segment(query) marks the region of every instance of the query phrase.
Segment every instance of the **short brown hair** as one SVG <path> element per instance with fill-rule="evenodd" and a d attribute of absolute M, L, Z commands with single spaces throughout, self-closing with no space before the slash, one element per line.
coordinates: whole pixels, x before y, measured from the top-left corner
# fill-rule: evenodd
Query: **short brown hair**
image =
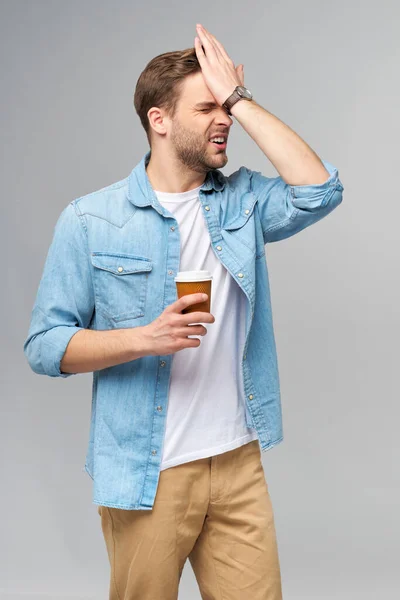
<path fill-rule="evenodd" d="M 177 104 L 180 96 L 183 80 L 188 76 L 202 70 L 194 48 L 189 48 L 181 51 L 172 51 L 156 56 L 148 63 L 138 79 L 134 94 L 134 106 L 146 133 L 150 146 L 151 146 L 150 130 L 151 130 L 147 113 L 151 107 L 164 108 L 171 119 L 175 115 Z"/>

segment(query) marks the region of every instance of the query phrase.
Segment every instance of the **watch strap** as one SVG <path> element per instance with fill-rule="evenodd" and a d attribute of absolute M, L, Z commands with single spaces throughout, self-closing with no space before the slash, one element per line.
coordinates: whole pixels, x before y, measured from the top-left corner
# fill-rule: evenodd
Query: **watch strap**
<path fill-rule="evenodd" d="M 235 103 L 241 99 L 242 99 L 242 97 L 238 92 L 236 88 L 240 86 L 237 86 L 234 91 L 223 104 L 223 105 L 226 109 L 229 115 L 231 115 L 231 109 Z"/>

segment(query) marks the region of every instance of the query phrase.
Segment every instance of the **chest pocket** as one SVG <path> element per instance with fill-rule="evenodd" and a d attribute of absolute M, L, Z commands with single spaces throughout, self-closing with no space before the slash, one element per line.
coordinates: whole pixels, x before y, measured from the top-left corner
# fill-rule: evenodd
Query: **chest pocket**
<path fill-rule="evenodd" d="M 229 231 L 238 230 L 244 227 L 252 217 L 257 200 L 254 195 L 250 192 L 249 192 L 242 195 L 240 203 L 240 209 L 237 214 L 234 215 L 223 228 L 224 229 Z"/>
<path fill-rule="evenodd" d="M 222 228 L 228 235 L 234 238 L 238 253 L 245 258 L 253 257 L 257 252 L 256 230 L 254 220 L 257 216 L 257 200 L 251 192 L 242 195 L 240 205 L 240 210 Z"/>
<path fill-rule="evenodd" d="M 148 258 L 122 253 L 94 252 L 90 255 L 93 268 L 93 276 L 96 295 L 96 308 L 115 323 L 144 316 L 145 312 L 148 282 L 148 276 L 152 269 L 152 261 Z"/>

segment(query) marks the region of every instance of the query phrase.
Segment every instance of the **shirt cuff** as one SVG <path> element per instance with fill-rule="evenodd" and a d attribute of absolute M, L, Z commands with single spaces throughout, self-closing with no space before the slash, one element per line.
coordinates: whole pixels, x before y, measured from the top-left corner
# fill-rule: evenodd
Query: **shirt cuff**
<path fill-rule="evenodd" d="M 317 202 L 322 202 L 328 191 L 332 188 L 343 190 L 343 186 L 339 180 L 338 169 L 333 165 L 325 160 L 321 160 L 329 175 L 328 179 L 325 182 L 317 184 L 295 185 L 290 185 L 290 191 L 293 198 L 309 198 Z"/>
<path fill-rule="evenodd" d="M 56 326 L 46 332 L 43 337 L 41 351 L 41 361 L 44 372 L 51 377 L 68 377 L 76 373 L 63 373 L 60 369 L 60 364 L 70 340 L 79 330 L 84 329 L 83 327 L 71 326 Z"/>

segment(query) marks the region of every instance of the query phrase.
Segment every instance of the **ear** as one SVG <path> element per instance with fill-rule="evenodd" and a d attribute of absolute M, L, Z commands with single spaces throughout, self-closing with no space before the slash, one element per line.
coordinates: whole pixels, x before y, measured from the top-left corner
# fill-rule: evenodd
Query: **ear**
<path fill-rule="evenodd" d="M 147 115 L 150 126 L 153 130 L 159 134 L 163 135 L 167 132 L 166 123 L 168 119 L 163 110 L 157 107 L 153 107 L 149 109 Z"/>
<path fill-rule="evenodd" d="M 237 73 L 242 86 L 244 85 L 244 68 L 243 64 L 241 64 L 236 67 L 236 71 Z"/>

